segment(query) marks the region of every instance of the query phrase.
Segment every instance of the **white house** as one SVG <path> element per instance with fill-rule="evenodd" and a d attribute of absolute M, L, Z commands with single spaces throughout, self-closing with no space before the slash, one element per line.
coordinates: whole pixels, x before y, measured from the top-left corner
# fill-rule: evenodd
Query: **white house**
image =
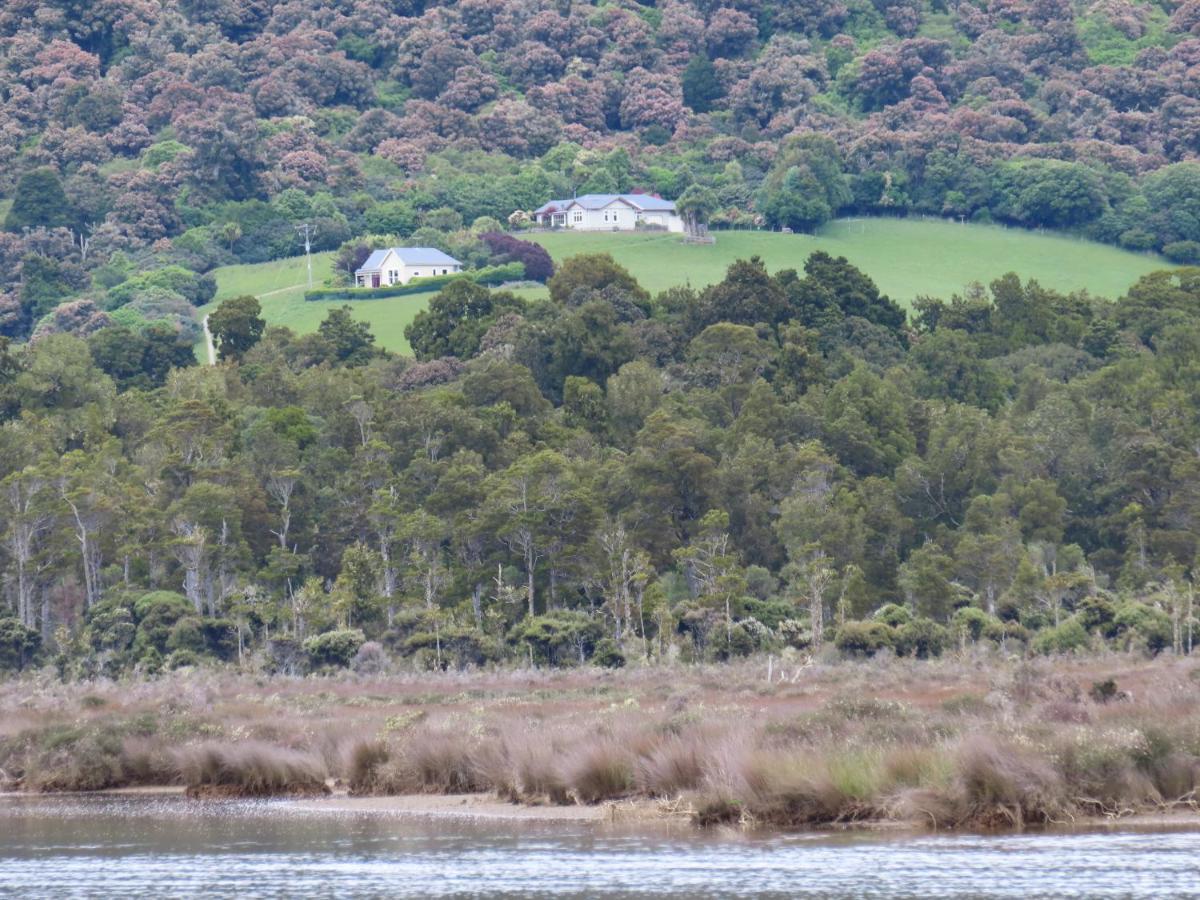
<path fill-rule="evenodd" d="M 683 232 L 684 226 L 673 201 L 645 194 L 589 194 L 569 199 L 550 201 L 533 212 L 535 222 L 542 227 L 582 230 L 622 231 L 649 226 L 656 226 L 671 232 Z"/>
<path fill-rule="evenodd" d="M 355 273 L 355 286 L 360 287 L 378 287 L 406 283 L 414 278 L 459 273 L 464 268 L 462 263 L 438 249 L 425 247 L 399 247 L 373 251 L 360 268 Z"/>

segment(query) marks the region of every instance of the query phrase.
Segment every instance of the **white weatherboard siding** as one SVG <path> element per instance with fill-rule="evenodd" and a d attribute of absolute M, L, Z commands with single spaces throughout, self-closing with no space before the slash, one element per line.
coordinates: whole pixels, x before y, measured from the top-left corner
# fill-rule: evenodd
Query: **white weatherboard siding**
<path fill-rule="evenodd" d="M 414 278 L 460 273 L 464 268 L 459 261 L 433 248 L 391 248 L 386 250 L 375 251 L 355 274 L 355 284 L 359 287 L 380 287 L 407 283 Z"/>
<path fill-rule="evenodd" d="M 682 220 L 675 211 L 674 203 L 647 195 L 628 194 L 624 195 L 587 195 L 567 200 L 551 201 L 535 211 L 534 216 L 538 224 L 547 227 L 586 231 L 625 231 L 647 226 L 654 226 L 678 233 L 684 230 Z"/>

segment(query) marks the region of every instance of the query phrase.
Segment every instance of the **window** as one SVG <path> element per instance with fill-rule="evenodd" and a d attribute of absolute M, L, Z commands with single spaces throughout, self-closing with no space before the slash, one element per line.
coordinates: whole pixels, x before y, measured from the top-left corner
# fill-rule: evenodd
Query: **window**
<path fill-rule="evenodd" d="M 442 273 L 443 275 L 448 274 L 448 269 L 446 269 L 444 268 Z"/>
<path fill-rule="evenodd" d="M 414 271 L 413 276 L 414 277 L 420 277 L 420 273 L 421 274 L 419 271 Z"/>
<path fill-rule="evenodd" d="M 575 210 L 573 214 L 573 221 L 576 223 L 581 223 L 583 220 L 583 214 L 581 210 Z"/>

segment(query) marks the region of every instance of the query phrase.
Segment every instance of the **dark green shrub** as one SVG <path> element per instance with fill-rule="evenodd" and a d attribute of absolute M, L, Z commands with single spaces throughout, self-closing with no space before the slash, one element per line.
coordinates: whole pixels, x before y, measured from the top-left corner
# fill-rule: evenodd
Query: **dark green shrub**
<path fill-rule="evenodd" d="M 219 660 L 227 662 L 232 660 L 237 654 L 237 628 L 233 621 L 223 618 L 204 618 L 201 623 L 204 651 Z"/>
<path fill-rule="evenodd" d="M 200 662 L 200 657 L 193 651 L 186 649 L 180 649 L 171 653 L 166 662 L 166 668 L 173 670 L 190 666 L 197 666 Z"/>
<path fill-rule="evenodd" d="M 602 637 L 600 624 L 585 613 L 576 611 L 557 610 L 522 620 L 509 632 L 509 641 L 514 644 L 532 647 L 534 660 L 551 665 L 568 665 L 582 663 L 593 653 L 596 643 Z"/>
<path fill-rule="evenodd" d="M 1163 246 L 1162 251 L 1163 255 L 1173 262 L 1186 265 L 1194 265 L 1200 262 L 1200 242 L 1186 240 L 1169 243 Z"/>
<path fill-rule="evenodd" d="M 920 617 L 900 626 L 896 634 L 895 647 L 898 654 L 924 659 L 941 655 L 948 643 L 948 633 L 946 628 L 928 618 Z"/>
<path fill-rule="evenodd" d="M 38 633 L 26 627 L 15 617 L 0 618 L 0 672 L 18 672 L 32 665 L 37 661 L 41 647 L 41 639 Z"/>
<path fill-rule="evenodd" d="M 605 637 L 597 642 L 591 660 L 593 664 L 607 668 L 622 668 L 626 663 L 626 657 L 613 638 Z"/>
<path fill-rule="evenodd" d="M 848 654 L 871 656 L 884 648 L 893 649 L 895 645 L 895 630 L 880 621 L 848 621 L 838 629 L 834 642 L 838 650 Z"/>
<path fill-rule="evenodd" d="M 1081 623 L 1088 631 L 1097 631 L 1108 639 L 1116 635 L 1116 630 L 1113 624 L 1116 614 L 1116 606 L 1110 599 L 1099 596 L 1089 596 L 1080 601 L 1076 610 Z"/>
<path fill-rule="evenodd" d="M 912 621 L 912 615 L 906 607 L 893 603 L 888 603 L 881 607 L 873 616 L 875 620 L 892 627 L 900 627 Z"/>
<path fill-rule="evenodd" d="M 952 619 L 952 627 L 957 633 L 965 635 L 970 641 L 977 641 L 984 636 L 985 631 L 990 626 L 999 625 L 999 621 L 976 607 L 967 606 L 957 610 Z"/>
<path fill-rule="evenodd" d="M 185 650 L 197 655 L 204 653 L 205 645 L 202 620 L 197 616 L 186 616 L 176 621 L 171 627 L 166 642 L 165 649 L 170 652 Z"/>
<path fill-rule="evenodd" d="M 88 641 L 94 650 L 98 652 L 124 653 L 132 644 L 137 631 L 132 609 L 115 601 L 104 600 L 93 607 L 89 614 Z"/>
<path fill-rule="evenodd" d="M 781 622 L 796 617 L 795 605 L 786 601 L 777 599 L 760 600 L 752 597 L 747 597 L 742 604 L 746 614 L 772 630 L 778 629 Z"/>
<path fill-rule="evenodd" d="M 308 638 L 303 643 L 303 648 L 312 667 L 317 668 L 327 667 L 336 668 L 344 668 L 348 666 L 365 640 L 363 631 L 355 629 L 338 629 Z"/>
<path fill-rule="evenodd" d="M 1118 608 L 1113 618 L 1113 628 L 1119 641 L 1127 648 L 1135 646 L 1138 641 L 1144 642 L 1145 648 L 1152 653 L 1157 653 L 1171 645 L 1172 639 L 1172 627 L 1170 619 L 1162 610 L 1138 602 L 1129 602 Z"/>
<path fill-rule="evenodd" d="M 1070 653 L 1087 648 L 1090 636 L 1077 617 L 1071 617 L 1056 627 L 1043 630 L 1034 636 L 1032 646 L 1034 652 L 1046 655 Z"/>
<path fill-rule="evenodd" d="M 138 624 L 133 646 L 133 656 L 140 659 L 150 647 L 165 655 L 171 651 L 167 645 L 173 628 L 180 619 L 197 616 L 193 607 L 182 595 L 167 591 L 157 591 L 143 595 L 134 603 L 134 614 Z"/>

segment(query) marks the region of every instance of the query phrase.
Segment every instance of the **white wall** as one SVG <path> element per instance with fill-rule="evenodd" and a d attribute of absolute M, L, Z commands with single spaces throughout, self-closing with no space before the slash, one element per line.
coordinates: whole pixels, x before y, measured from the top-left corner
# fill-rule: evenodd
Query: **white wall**
<path fill-rule="evenodd" d="M 381 267 L 380 278 L 380 286 L 387 286 L 395 284 L 405 284 L 413 278 L 418 277 L 429 277 L 434 275 L 455 274 L 462 271 L 462 267 L 458 265 L 407 265 L 398 257 L 394 254 L 390 254 L 385 258 Z M 371 287 L 371 277 L 368 273 L 365 277 L 363 286 Z"/>
<path fill-rule="evenodd" d="M 416 277 L 429 277 L 434 275 L 453 274 L 460 272 L 462 267 L 447 264 L 435 266 L 426 264 L 422 265 L 400 265 L 389 262 L 388 266 L 384 271 L 384 278 L 381 283 L 385 284 L 392 283 L 387 280 L 387 272 L 392 269 L 396 269 L 397 275 L 395 283 L 404 284 Z"/>

